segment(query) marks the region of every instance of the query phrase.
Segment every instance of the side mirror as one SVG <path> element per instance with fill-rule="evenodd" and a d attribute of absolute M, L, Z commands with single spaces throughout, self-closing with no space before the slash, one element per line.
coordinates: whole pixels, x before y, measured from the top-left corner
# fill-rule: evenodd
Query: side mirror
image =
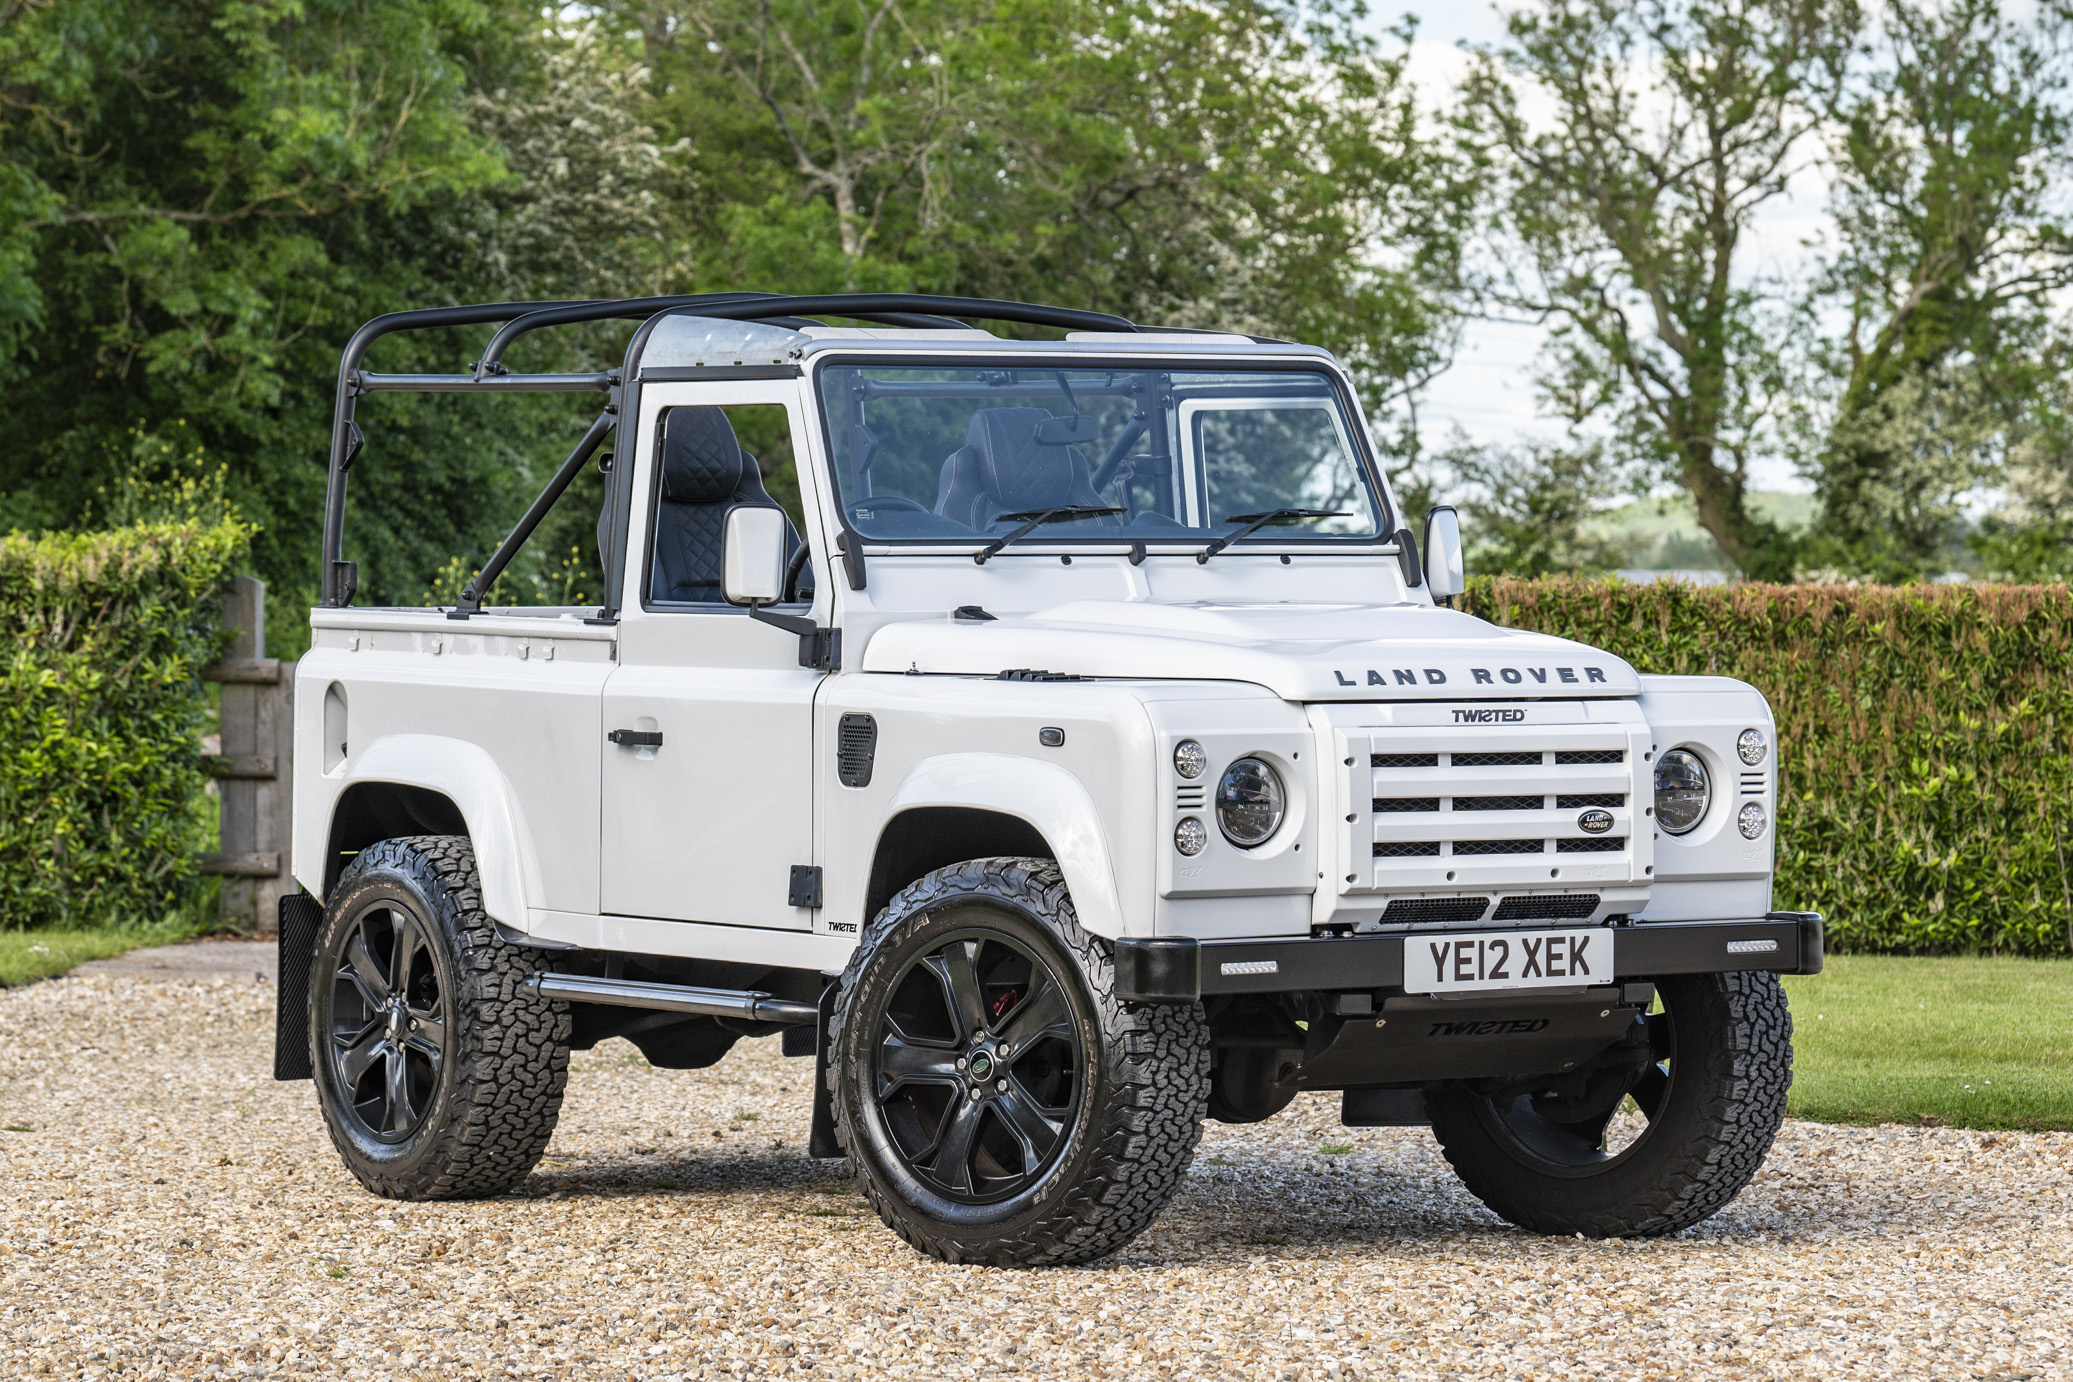
<path fill-rule="evenodd" d="M 1428 588 L 1435 600 L 1447 599 L 1462 593 L 1465 588 L 1465 566 L 1457 513 L 1452 506 L 1436 506 L 1429 511 L 1426 520 L 1424 550 Z"/>
<path fill-rule="evenodd" d="M 743 506 L 729 512 L 725 522 L 722 585 L 726 601 L 739 605 L 773 603 L 781 597 L 785 558 L 785 516 L 779 508 Z"/>

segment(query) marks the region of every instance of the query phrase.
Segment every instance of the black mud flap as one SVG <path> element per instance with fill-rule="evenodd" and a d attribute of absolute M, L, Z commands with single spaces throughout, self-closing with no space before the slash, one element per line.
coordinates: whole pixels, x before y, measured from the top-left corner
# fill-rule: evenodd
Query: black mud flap
<path fill-rule="evenodd" d="M 827 1078 L 829 1060 L 828 1037 L 834 1004 L 840 985 L 831 981 L 823 988 L 819 1001 L 819 1019 L 815 1031 L 816 1055 L 813 1096 L 808 1145 L 810 1157 L 825 1159 L 842 1158 L 844 1153 L 835 1135 L 832 1097 Z"/>
<path fill-rule="evenodd" d="M 323 906 L 310 894 L 298 894 L 279 898 L 277 1012 L 273 1078 L 279 1081 L 312 1079 L 308 1005 L 314 950 L 323 917 Z"/>

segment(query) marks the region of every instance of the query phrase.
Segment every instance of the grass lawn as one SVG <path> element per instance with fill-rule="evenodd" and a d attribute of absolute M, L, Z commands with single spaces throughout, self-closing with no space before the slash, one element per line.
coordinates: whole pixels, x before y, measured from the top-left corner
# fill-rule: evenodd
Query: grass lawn
<path fill-rule="evenodd" d="M 192 924 L 173 922 L 159 925 L 111 930 L 74 931 L 70 930 L 19 931 L 0 930 L 0 987 L 11 987 L 63 974 L 80 964 L 125 953 L 141 946 L 173 944 L 193 937 L 197 930 Z"/>
<path fill-rule="evenodd" d="M 1799 1118 L 1842 1123 L 1941 1123 L 1972 1128 L 2073 1129 L 2073 960 L 1829 956 L 1823 975 L 1785 978 L 1795 1024 L 1795 1076 L 1788 1112 Z"/>

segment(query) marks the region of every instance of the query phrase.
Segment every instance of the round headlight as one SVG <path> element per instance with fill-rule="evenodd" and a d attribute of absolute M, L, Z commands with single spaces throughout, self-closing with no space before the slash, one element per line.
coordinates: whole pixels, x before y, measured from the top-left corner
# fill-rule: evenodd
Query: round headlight
<path fill-rule="evenodd" d="M 1737 753 L 1746 766 L 1754 767 L 1762 763 L 1767 753 L 1768 748 L 1767 739 L 1760 730 L 1754 728 L 1744 729 L 1737 740 Z"/>
<path fill-rule="evenodd" d="M 1192 780 L 1201 776 L 1207 767 L 1207 755 L 1202 745 L 1192 740 L 1185 740 L 1176 746 L 1174 754 L 1174 767 L 1181 777 Z"/>
<path fill-rule="evenodd" d="M 1738 826 L 1742 835 L 1747 839 L 1754 840 L 1762 835 L 1767 825 L 1767 815 L 1762 806 L 1754 801 L 1744 805 L 1738 814 Z"/>
<path fill-rule="evenodd" d="M 1693 829 L 1705 816 L 1710 800 L 1710 785 L 1704 765 L 1696 754 L 1684 749 L 1674 749 L 1658 757 L 1654 773 L 1654 802 L 1656 818 L 1661 829 L 1672 835 L 1681 835 Z"/>
<path fill-rule="evenodd" d="M 1177 826 L 1175 834 L 1175 845 L 1178 851 L 1185 856 L 1199 855 L 1207 844 L 1207 831 L 1199 818 L 1191 816 L 1182 819 Z"/>
<path fill-rule="evenodd" d="M 1251 848 L 1266 842 L 1279 828 L 1285 814 L 1285 797 L 1281 781 L 1271 767 L 1257 758 L 1246 757 L 1235 761 L 1225 771 L 1218 785 L 1215 805 L 1220 828 L 1227 839 L 1241 848 Z"/>

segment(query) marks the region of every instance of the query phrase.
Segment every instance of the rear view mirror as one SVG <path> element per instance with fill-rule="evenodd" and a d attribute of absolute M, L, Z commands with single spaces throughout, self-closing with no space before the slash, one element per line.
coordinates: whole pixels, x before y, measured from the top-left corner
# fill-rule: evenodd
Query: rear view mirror
<path fill-rule="evenodd" d="M 726 600 L 737 605 L 775 602 L 781 597 L 785 560 L 786 519 L 783 511 L 775 507 L 743 506 L 728 512 L 725 525 L 722 586 Z"/>
<path fill-rule="evenodd" d="M 1092 415 L 1078 414 L 1066 418 L 1052 417 L 1039 422 L 1035 432 L 1036 440 L 1042 445 L 1069 445 L 1091 443 L 1097 438 L 1097 421 Z"/>
<path fill-rule="evenodd" d="M 1426 521 L 1424 551 L 1428 590 L 1435 600 L 1450 598 L 1465 590 L 1465 567 L 1457 513 L 1451 506 L 1439 506 L 1429 510 Z"/>

